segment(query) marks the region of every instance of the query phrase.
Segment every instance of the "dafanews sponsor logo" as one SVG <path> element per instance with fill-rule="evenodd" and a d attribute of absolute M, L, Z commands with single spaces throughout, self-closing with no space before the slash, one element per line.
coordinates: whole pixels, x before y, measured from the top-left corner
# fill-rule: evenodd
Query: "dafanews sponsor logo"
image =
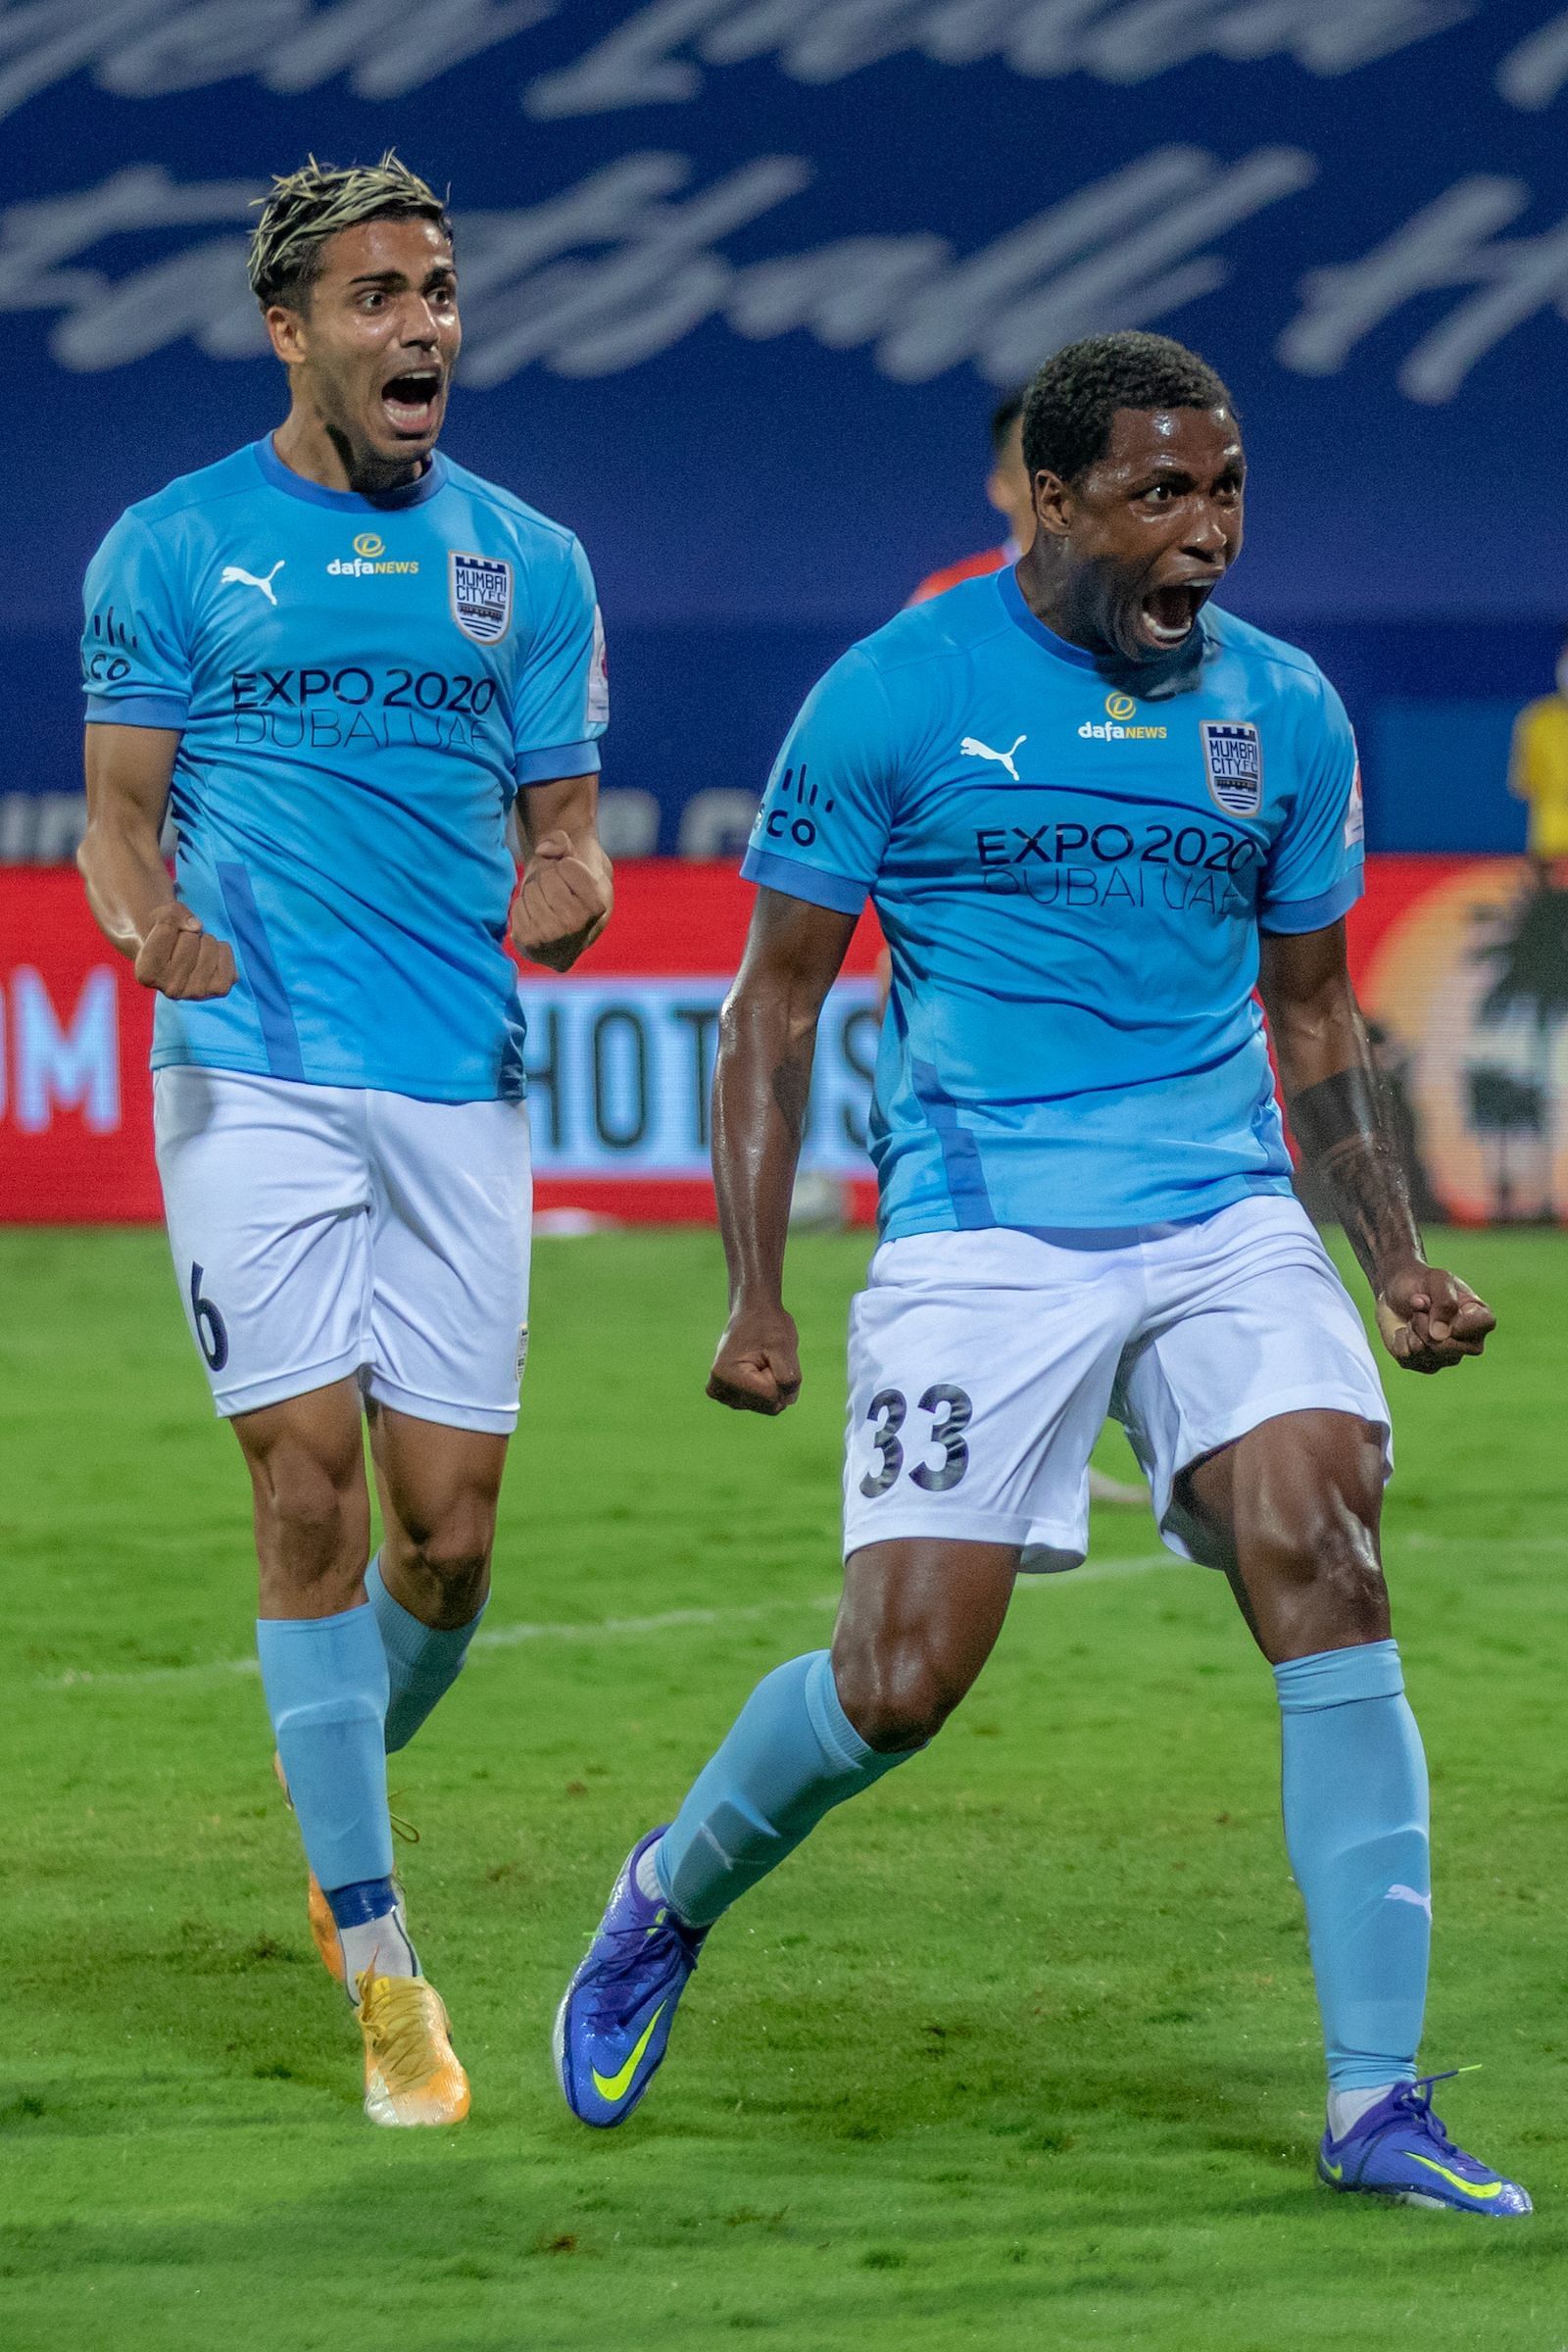
<path fill-rule="evenodd" d="M 1128 724 L 1136 713 L 1137 704 L 1134 698 L 1120 693 L 1110 693 L 1105 700 L 1105 722 L 1086 721 L 1077 730 L 1080 739 L 1100 741 L 1147 741 L 1166 739 L 1168 731 L 1165 725 Z"/>
<path fill-rule="evenodd" d="M 349 559 L 334 559 L 326 564 L 327 573 L 336 577 L 363 577 L 386 574 L 401 575 L 416 575 L 420 568 L 417 561 L 384 559 L 385 542 L 380 535 L 368 531 L 357 535 L 353 542 L 353 556 Z"/>

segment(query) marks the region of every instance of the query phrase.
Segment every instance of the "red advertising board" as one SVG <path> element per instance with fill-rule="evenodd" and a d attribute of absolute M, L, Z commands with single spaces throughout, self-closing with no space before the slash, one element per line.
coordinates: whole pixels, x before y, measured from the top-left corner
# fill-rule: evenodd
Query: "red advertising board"
<path fill-rule="evenodd" d="M 1568 1070 L 1568 893 L 1536 891 L 1521 861 L 1406 857 L 1372 859 L 1366 898 L 1350 921 L 1352 962 L 1435 1204 L 1463 1221 L 1542 1215 L 1568 1200 L 1568 1123 L 1554 1116 Z M 534 1142 L 541 1208 L 579 1207 L 632 1220 L 710 1217 L 706 1097 L 722 992 L 740 957 L 753 893 L 726 867 L 663 860 L 622 865 L 612 927 L 572 977 L 527 976 Z M 148 1221 L 161 1213 L 150 1133 L 150 999 L 94 928 L 73 871 L 0 867 L 0 1222 Z M 863 922 L 822 1023 L 808 1158 L 851 1189 L 858 1211 L 869 1209 L 863 1121 L 876 1021 L 876 926 Z"/>
<path fill-rule="evenodd" d="M 145 1222 L 161 1216 L 161 1197 L 151 1150 L 151 1084 L 148 1070 L 153 1007 L 151 996 L 135 984 L 128 964 L 106 945 L 87 912 L 80 882 L 70 868 L 0 867 L 0 1222 Z"/>

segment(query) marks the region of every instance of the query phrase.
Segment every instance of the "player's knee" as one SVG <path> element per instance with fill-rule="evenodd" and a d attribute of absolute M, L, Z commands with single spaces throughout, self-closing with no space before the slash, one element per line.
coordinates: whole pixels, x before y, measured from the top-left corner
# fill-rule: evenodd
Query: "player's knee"
<path fill-rule="evenodd" d="M 487 1498 L 464 1496 L 405 1529 L 405 1568 L 436 1589 L 446 1601 L 470 1616 L 482 1600 L 487 1584 L 494 1532 L 494 1508 Z"/>
<path fill-rule="evenodd" d="M 303 1572 L 322 1572 L 340 1565 L 361 1510 L 353 1482 L 338 1475 L 336 1466 L 302 1446 L 277 1447 L 256 1471 L 259 1532 L 264 1547 L 278 1553 Z"/>
<path fill-rule="evenodd" d="M 840 1700 L 851 1723 L 867 1744 L 878 1753 L 894 1753 L 920 1746 L 934 1737 L 969 1688 L 966 1681 L 952 1674 L 919 1637 L 857 1644 L 842 1653 L 836 1645 L 832 1664 Z"/>

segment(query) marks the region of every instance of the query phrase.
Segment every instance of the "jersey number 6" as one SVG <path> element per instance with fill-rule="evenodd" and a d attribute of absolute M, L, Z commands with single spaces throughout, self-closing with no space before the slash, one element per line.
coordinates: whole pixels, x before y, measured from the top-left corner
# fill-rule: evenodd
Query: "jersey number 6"
<path fill-rule="evenodd" d="M 190 1284 L 190 1297 L 196 1336 L 206 1362 L 213 1372 L 222 1371 L 227 1362 L 229 1350 L 228 1339 L 222 1316 L 215 1305 L 202 1295 L 203 1267 L 193 1263 Z"/>
<path fill-rule="evenodd" d="M 914 1485 L 928 1493 L 943 1493 L 958 1485 L 969 1467 L 969 1451 L 963 1434 L 972 1417 L 972 1400 L 963 1389 L 948 1384 L 933 1384 L 919 1397 L 918 1410 L 932 1415 L 932 1427 L 921 1448 L 922 1455 L 939 1446 L 944 1457 L 938 1466 L 919 1459 L 909 1474 Z M 860 1483 L 861 1494 L 871 1499 L 889 1491 L 905 1468 L 905 1447 L 901 1440 L 908 1409 L 905 1394 L 888 1388 L 873 1396 L 866 1418 L 875 1425 L 871 1442 L 880 1457 L 878 1466 L 867 1471 Z"/>

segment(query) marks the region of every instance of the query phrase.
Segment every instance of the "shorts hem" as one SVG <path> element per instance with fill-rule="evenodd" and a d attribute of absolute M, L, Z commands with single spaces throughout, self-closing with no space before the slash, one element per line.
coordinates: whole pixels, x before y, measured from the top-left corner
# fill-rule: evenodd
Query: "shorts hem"
<path fill-rule="evenodd" d="M 1381 1411 L 1367 1411 L 1367 1395 L 1334 1384 L 1316 1383 L 1270 1396 L 1264 1410 L 1241 1405 L 1200 1442 L 1184 1448 L 1155 1515 L 1161 1542 L 1179 1556 L 1204 1566 L 1212 1565 L 1188 1545 L 1169 1523 L 1176 1486 L 1184 1474 L 1198 1463 L 1275 1419 L 1304 1410 L 1343 1411 L 1378 1427 L 1382 1431 L 1385 1485 L 1393 1476 L 1392 1425 L 1386 1397 L 1379 1396 Z"/>
<path fill-rule="evenodd" d="M 843 1557 L 873 1544 L 908 1541 L 937 1541 L 993 1543 L 1022 1548 L 1038 1539 L 1039 1523 L 1024 1515 L 969 1511 L 958 1514 L 933 1507 L 926 1510 L 906 1510 L 877 1520 L 873 1527 L 845 1520 Z"/>
<path fill-rule="evenodd" d="M 374 1402 L 438 1425 L 508 1437 L 515 1431 L 520 1406 L 497 1407 L 465 1404 L 426 1396 L 403 1387 L 373 1369 L 367 1372 L 364 1382 L 365 1394 Z"/>
<path fill-rule="evenodd" d="M 1385 1441 L 1386 1476 L 1392 1469 L 1392 1424 L 1385 1396 L 1378 1398 L 1382 1411 L 1367 1412 L 1368 1396 L 1342 1384 L 1317 1382 L 1271 1396 L 1263 1409 L 1243 1404 L 1217 1424 L 1217 1434 L 1207 1433 L 1189 1451 L 1185 1446 L 1172 1475 L 1172 1485 L 1194 1464 L 1275 1419 L 1305 1410 L 1345 1411 L 1381 1428 Z"/>
<path fill-rule="evenodd" d="M 231 1418 L 333 1385 L 338 1381 L 358 1375 L 363 1359 L 357 1348 L 325 1361 L 238 1386 L 213 1390 L 215 1408 L 220 1418 Z"/>

